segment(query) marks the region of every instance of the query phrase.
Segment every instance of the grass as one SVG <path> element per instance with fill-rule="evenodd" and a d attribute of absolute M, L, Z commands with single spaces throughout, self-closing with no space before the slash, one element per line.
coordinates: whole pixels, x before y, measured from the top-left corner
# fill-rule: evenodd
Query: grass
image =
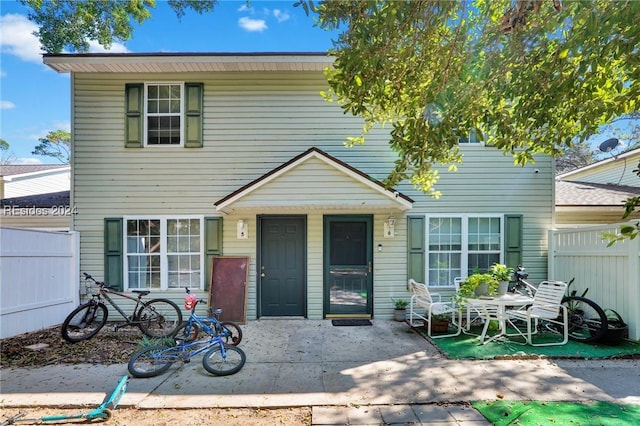
<path fill-rule="evenodd" d="M 500 401 L 485 401 L 472 403 L 473 406 L 495 426 L 516 425 L 569 425 L 573 426 L 582 425 L 601 425 L 605 426 L 640 425 L 640 405 L 622 404 L 617 404 L 601 401 L 588 403 L 568 402 L 516 401 Z"/>
<path fill-rule="evenodd" d="M 497 340 L 481 345 L 476 336 L 480 334 L 481 328 L 472 329 L 470 334 L 463 333 L 459 336 L 439 339 L 431 339 L 432 343 L 437 346 L 444 355 L 452 359 L 483 359 L 506 358 L 536 358 L 540 357 L 555 358 L 593 359 L 598 358 L 630 358 L 640 356 L 640 344 L 626 339 L 619 345 L 613 346 L 596 343 L 581 343 L 570 340 L 564 345 L 537 347 L 522 344 L 522 339 L 509 339 Z M 414 328 L 420 334 L 425 335 L 423 328 Z"/>

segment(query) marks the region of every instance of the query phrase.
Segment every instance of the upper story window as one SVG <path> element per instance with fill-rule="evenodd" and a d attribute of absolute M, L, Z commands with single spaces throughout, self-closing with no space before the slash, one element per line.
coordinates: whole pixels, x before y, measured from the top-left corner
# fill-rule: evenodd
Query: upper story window
<path fill-rule="evenodd" d="M 182 124 L 183 98 L 183 85 L 174 83 L 147 83 L 145 86 L 146 109 L 145 114 L 145 125 L 146 145 L 181 145 L 183 130 Z"/>
<path fill-rule="evenodd" d="M 476 131 L 472 131 L 467 135 L 459 138 L 458 142 L 460 143 L 458 144 L 478 144 L 482 143 L 482 142 L 478 136 Z"/>
<path fill-rule="evenodd" d="M 126 83 L 125 88 L 125 148 L 138 148 L 156 146 L 179 146 L 187 148 L 201 148 L 203 144 L 203 99 L 204 87 L 203 83 L 185 82 L 149 82 L 145 83 Z"/>

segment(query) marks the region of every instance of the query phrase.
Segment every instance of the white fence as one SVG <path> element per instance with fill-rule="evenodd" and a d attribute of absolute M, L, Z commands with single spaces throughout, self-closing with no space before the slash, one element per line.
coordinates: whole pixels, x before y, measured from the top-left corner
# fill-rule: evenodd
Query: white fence
<path fill-rule="evenodd" d="M 62 233 L 24 229 L 0 228 L 0 277 L 1 281 L 0 292 L 0 339 L 61 324 L 65 317 L 79 304 L 79 234 L 72 232 Z"/>
<path fill-rule="evenodd" d="M 629 335 L 631 339 L 640 340 L 640 238 L 619 242 L 607 248 L 608 241 L 602 239 L 603 232 L 615 233 L 618 228 L 615 224 L 581 228 L 550 231 L 549 238 L 549 279 L 567 281 L 576 278 L 570 289 L 576 289 L 579 296 L 588 287 L 586 296 L 605 308 L 611 308 L 618 312 L 629 326 Z"/>

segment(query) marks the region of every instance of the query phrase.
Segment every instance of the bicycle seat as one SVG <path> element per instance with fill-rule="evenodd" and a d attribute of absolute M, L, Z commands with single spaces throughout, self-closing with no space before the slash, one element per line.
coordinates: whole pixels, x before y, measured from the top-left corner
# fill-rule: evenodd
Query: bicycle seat
<path fill-rule="evenodd" d="M 132 292 L 140 295 L 141 296 L 145 296 L 151 293 L 151 291 L 147 290 L 132 290 Z"/>

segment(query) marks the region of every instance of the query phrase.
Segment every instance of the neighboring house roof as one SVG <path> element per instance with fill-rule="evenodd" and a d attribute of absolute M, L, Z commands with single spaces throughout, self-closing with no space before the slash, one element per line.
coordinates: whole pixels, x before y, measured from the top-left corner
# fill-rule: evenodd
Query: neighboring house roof
<path fill-rule="evenodd" d="M 214 203 L 218 211 L 228 212 L 238 209 L 278 209 L 296 207 L 332 209 L 398 209 L 403 211 L 411 209 L 413 202 L 411 198 L 393 189 L 386 188 L 381 182 L 319 149 L 313 147 Z M 259 191 L 264 191 L 265 196 L 260 195 Z M 313 179 L 304 178 L 313 175 Z"/>
<path fill-rule="evenodd" d="M 586 182 L 560 181 L 556 181 L 556 206 L 614 206 L 621 207 L 625 200 L 628 198 L 640 195 L 640 187 L 636 187 L 608 184 L 602 184 Z"/>
<path fill-rule="evenodd" d="M 56 193 L 39 194 L 12 198 L 8 198 L 0 200 L 0 206 L 3 207 L 7 206 L 11 207 L 34 208 L 44 208 L 65 206 L 69 206 L 70 202 L 70 191 L 61 191 Z"/>
<path fill-rule="evenodd" d="M 58 169 L 70 168 L 69 164 L 48 165 L 42 164 L 37 165 L 2 165 L 0 168 L 0 176 L 6 177 L 20 175 Z"/>
<path fill-rule="evenodd" d="M 45 54 L 43 58 L 45 64 L 59 72 L 143 73 L 174 72 L 223 72 L 300 71 L 322 71 L 333 64 L 333 58 L 324 53 L 303 52 L 299 53 L 163 53 L 158 53 L 82 54 Z"/>

